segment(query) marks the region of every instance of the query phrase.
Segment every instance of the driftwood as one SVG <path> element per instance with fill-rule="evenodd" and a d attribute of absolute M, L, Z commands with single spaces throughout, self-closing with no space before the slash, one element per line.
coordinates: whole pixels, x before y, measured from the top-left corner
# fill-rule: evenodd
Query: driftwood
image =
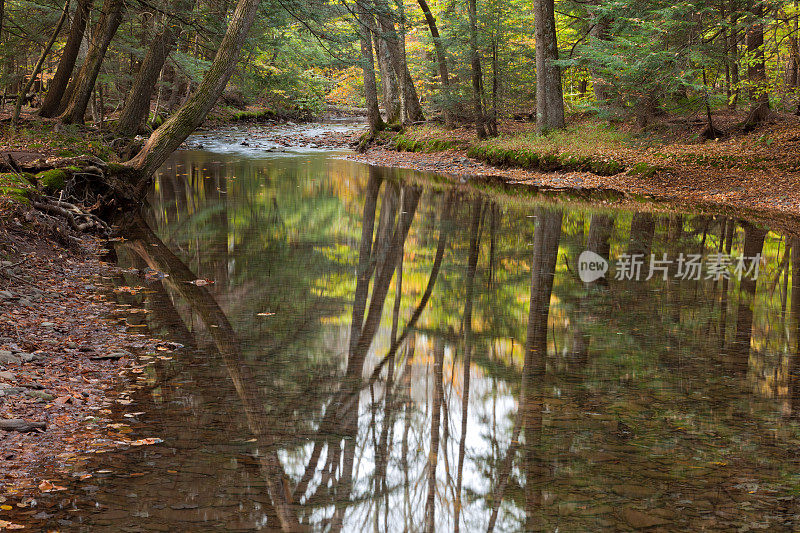
<path fill-rule="evenodd" d="M 24 433 L 34 431 L 42 431 L 46 430 L 46 423 L 42 422 L 32 422 L 19 419 L 0 419 L 0 430 L 9 431 L 15 431 Z"/>

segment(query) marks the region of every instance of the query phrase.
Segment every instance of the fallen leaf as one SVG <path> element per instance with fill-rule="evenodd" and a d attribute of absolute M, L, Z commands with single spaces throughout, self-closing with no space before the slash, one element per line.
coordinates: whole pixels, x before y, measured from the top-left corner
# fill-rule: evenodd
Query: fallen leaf
<path fill-rule="evenodd" d="M 131 446 L 138 446 L 158 444 L 163 442 L 163 439 L 157 438 L 144 438 L 130 443 Z"/>
<path fill-rule="evenodd" d="M 41 492 L 48 492 L 66 490 L 66 487 L 58 486 L 49 481 L 45 480 L 40 483 L 38 487 Z"/>

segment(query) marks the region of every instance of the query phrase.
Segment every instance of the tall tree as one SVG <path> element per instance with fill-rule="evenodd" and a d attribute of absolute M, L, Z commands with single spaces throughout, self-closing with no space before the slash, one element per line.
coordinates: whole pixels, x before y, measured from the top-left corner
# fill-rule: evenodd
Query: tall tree
<path fill-rule="evenodd" d="M 765 120 L 770 111 L 769 90 L 767 85 L 766 64 L 764 49 L 764 25 L 763 21 L 765 5 L 764 0 L 749 0 L 749 10 L 752 17 L 752 22 L 748 29 L 746 37 L 749 91 L 751 103 L 750 113 L 746 122 L 747 128 L 752 128 Z"/>
<path fill-rule="evenodd" d="M 70 32 L 61 55 L 55 75 L 48 86 L 46 95 L 38 112 L 40 116 L 49 118 L 55 116 L 59 113 L 65 90 L 74 69 L 84 35 L 91 4 L 91 0 L 78 0 L 77 7 L 70 28 Z"/>
<path fill-rule="evenodd" d="M 450 83 L 446 55 L 436 21 L 426 1 L 427 0 L 418 0 L 418 3 L 424 14 L 433 41 L 437 62 L 440 80 L 442 86 L 443 108 L 443 117 L 447 127 L 453 127 L 452 114 L 449 109 L 450 87 Z"/>
<path fill-rule="evenodd" d="M 135 135 L 149 114 L 152 95 L 165 62 L 175 46 L 178 34 L 178 29 L 165 13 L 162 17 L 160 30 L 155 35 L 138 71 L 127 97 L 116 126 L 116 133 L 126 138 Z M 180 0 L 173 3 L 178 12 L 182 12 L 190 6 L 190 0 Z"/>
<path fill-rule="evenodd" d="M 555 19 L 554 0 L 534 0 L 536 74 L 537 78 L 536 89 L 537 131 L 541 133 L 553 129 L 563 128 L 565 124 L 564 113 L 563 95 L 561 81 L 561 68 L 554 62 L 558 60 L 558 51 Z"/>
<path fill-rule="evenodd" d="M 366 0 L 356 0 L 357 24 L 360 37 L 361 59 L 363 74 L 365 95 L 367 107 L 367 117 L 371 136 L 373 136 L 384 127 L 383 122 L 378 105 L 377 86 L 374 67 L 374 60 L 372 40 L 371 23 L 372 16 L 365 4 Z"/>
<path fill-rule="evenodd" d="M 124 164 L 132 171 L 131 176 L 140 196 L 144 195 L 152 175 L 178 146 L 196 129 L 222 94 L 236 66 L 238 57 L 258 9 L 259 0 L 238 0 L 234 13 L 210 67 L 197 89 L 185 104 L 152 134 L 140 152 L 132 159 Z"/>
<path fill-rule="evenodd" d="M 50 39 L 43 49 L 31 75 L 28 81 L 25 85 L 19 92 L 14 110 L 11 119 L 12 128 L 16 127 L 23 102 L 38 76 L 47 57 L 60 32 L 62 27 L 68 16 L 70 0 L 66 0 L 61 16 L 58 21 L 55 29 Z"/>
<path fill-rule="evenodd" d="M 479 139 L 483 139 L 486 137 L 485 118 L 483 107 L 483 78 L 480 57 L 478 49 L 477 6 L 476 0 L 469 0 L 468 4 L 469 26 L 469 49 L 472 79 L 472 93 L 474 118 L 476 133 Z"/>
<path fill-rule="evenodd" d="M 78 73 L 70 85 L 74 84 L 73 91 L 67 90 L 72 94 L 61 116 L 61 121 L 65 123 L 82 123 L 104 59 L 109 46 L 122 20 L 125 4 L 124 0 L 105 0 L 98 20 L 94 27 L 87 57 Z"/>

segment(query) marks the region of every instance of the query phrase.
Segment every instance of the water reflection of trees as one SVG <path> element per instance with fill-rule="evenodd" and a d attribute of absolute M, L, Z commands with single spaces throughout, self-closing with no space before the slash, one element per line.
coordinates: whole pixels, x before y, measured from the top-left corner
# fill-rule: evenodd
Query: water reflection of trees
<path fill-rule="evenodd" d="M 228 374 L 250 431 L 259 439 L 260 464 L 277 522 L 284 530 L 311 526 L 339 530 L 438 530 L 590 528 L 625 518 L 613 506 L 629 506 L 637 490 L 650 496 L 635 506 L 642 511 L 680 508 L 679 500 L 714 491 L 747 497 L 736 476 L 771 479 L 762 466 L 780 469 L 778 449 L 758 455 L 739 443 L 745 411 L 750 445 L 760 450 L 761 437 L 776 426 L 785 439 L 797 439 L 793 429 L 777 417 L 780 398 L 788 398 L 796 410 L 796 332 L 785 337 L 780 310 L 790 279 L 775 271 L 789 249 L 773 234 L 728 218 L 593 213 L 538 207 L 533 216 L 486 201 L 421 190 L 372 170 L 359 185 L 359 200 L 322 187 L 308 203 L 342 213 L 350 222 L 339 234 L 327 232 L 328 217 L 305 218 L 303 232 L 276 214 L 294 184 L 282 186 L 244 207 L 262 214 L 227 213 L 225 225 L 207 218 L 226 250 L 195 244 L 195 250 L 215 250 L 210 257 L 195 256 L 196 271 L 176 262 L 151 234 L 125 245 L 152 267 L 169 273 L 170 292 L 183 298 L 164 323 L 183 338 L 210 335 Z M 719 280 L 581 283 L 574 274 L 574 259 L 585 248 L 612 259 L 622 253 L 713 253 L 720 250 L 746 255 L 765 254 L 764 281 Z M 277 377 L 268 385 L 301 391 L 287 399 L 278 392 L 265 395 L 259 366 L 271 357 Z M 247 306 L 266 303 L 283 314 L 269 327 L 260 326 Z M 223 270 L 231 276 L 210 291 L 183 282 Z M 259 301 L 234 303 L 230 296 L 245 287 L 255 288 Z M 231 233 L 258 235 L 260 246 L 250 250 L 244 240 L 230 247 Z M 300 366 L 317 379 L 299 380 L 291 366 Z M 699 467 L 708 475 L 701 484 L 686 474 Z M 735 459 L 736 473 L 710 466 Z M 205 328 L 186 326 L 189 315 L 199 316 Z M 298 414 L 288 414 L 274 403 L 292 403 Z M 347 244 L 353 253 L 331 249 L 330 242 Z M 698 517 L 661 515 L 668 523 Z M 175 249 L 187 250 L 175 232 Z M 788 326 L 797 322 L 794 304 Z"/>

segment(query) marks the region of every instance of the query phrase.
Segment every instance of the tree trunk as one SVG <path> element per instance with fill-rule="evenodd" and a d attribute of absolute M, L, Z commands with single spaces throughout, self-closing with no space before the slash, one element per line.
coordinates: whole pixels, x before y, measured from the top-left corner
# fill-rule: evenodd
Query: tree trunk
<path fill-rule="evenodd" d="M 399 123 L 402 118 L 400 89 L 399 88 L 399 82 L 391 63 L 390 53 L 387 45 L 385 41 L 377 36 L 377 29 L 374 25 L 374 17 L 371 17 L 372 28 L 374 37 L 373 41 L 380 71 L 384 109 L 387 123 Z"/>
<path fill-rule="evenodd" d="M 404 123 L 411 123 L 425 120 L 417 93 L 406 62 L 405 54 L 402 44 L 395 28 L 394 23 L 391 19 L 392 13 L 386 0 L 376 0 L 377 18 L 381 33 L 387 44 L 394 70 L 400 83 L 401 93 L 401 99 L 402 119 Z"/>
<path fill-rule="evenodd" d="M 435 18 L 431 12 L 426 0 L 417 0 L 422 10 L 429 28 L 433 42 L 438 65 L 439 75 L 442 86 L 442 91 L 443 105 L 442 107 L 445 124 L 450 129 L 453 125 L 452 114 L 449 109 L 450 103 L 450 84 L 447 64 L 445 51 L 438 29 Z"/>
<path fill-rule="evenodd" d="M 78 0 L 78 4 L 65 46 L 55 74 L 49 85 L 41 107 L 38 114 L 43 117 L 49 118 L 57 115 L 66 88 L 75 66 L 88 19 L 91 0 Z"/>
<path fill-rule="evenodd" d="M 183 106 L 153 133 L 141 151 L 125 165 L 138 173 L 136 185 L 139 195 L 143 196 L 150 181 L 151 176 L 169 156 L 200 124 L 223 92 L 236 66 L 238 56 L 257 12 L 259 4 L 258 0 L 238 0 L 237 6 L 211 66 L 197 89 Z"/>
<path fill-rule="evenodd" d="M 597 69 L 591 69 L 593 90 L 596 102 L 601 105 L 607 104 L 609 97 L 608 86 L 598 73 Z M 594 17 L 592 26 L 589 33 L 591 39 L 599 41 L 603 41 L 608 40 L 609 26 L 609 21 L 603 15 Z"/>
<path fill-rule="evenodd" d="M 367 8 L 362 1 L 356 1 L 356 7 L 358 19 L 357 22 L 360 38 L 361 57 L 367 110 L 367 115 L 370 131 L 370 135 L 373 136 L 384 127 L 378 104 L 377 86 L 374 68 L 374 58 L 373 51 L 370 19 L 372 18 Z"/>
<path fill-rule="evenodd" d="M 746 37 L 746 42 L 748 53 L 748 69 L 749 95 L 751 102 L 751 108 L 749 116 L 746 122 L 746 127 L 751 128 L 763 122 L 769 114 L 769 91 L 767 86 L 766 67 L 764 51 L 764 27 L 761 19 L 764 14 L 764 8 L 762 0 L 755 0 L 750 3 L 750 11 L 755 19 L 748 31 Z"/>
<path fill-rule="evenodd" d="M 61 121 L 66 124 L 75 123 L 83 124 L 84 116 L 105 56 L 109 45 L 115 34 L 122 20 L 122 16 L 125 5 L 124 0 L 105 0 L 100 17 L 92 32 L 92 39 L 87 56 L 77 76 L 73 81 L 74 89 L 65 110 L 61 115 Z"/>
<path fill-rule="evenodd" d="M 537 131 L 541 133 L 551 129 L 559 129 L 565 126 L 562 88 L 561 83 L 561 68 L 552 63 L 558 59 L 558 53 L 555 23 L 554 0 L 534 0 L 535 35 L 536 43 L 535 53 L 536 61 L 537 91 L 536 95 L 537 111 Z"/>
<path fill-rule="evenodd" d="M 483 100 L 483 89 L 482 74 L 480 58 L 478 51 L 477 26 L 477 9 L 476 0 L 469 0 L 468 8 L 470 31 L 469 41 L 472 79 L 474 119 L 476 132 L 479 139 L 486 139 L 485 119 L 482 102 Z"/>
<path fill-rule="evenodd" d="M 11 119 L 11 124 L 12 130 L 16 128 L 22 104 L 40 72 L 43 65 L 67 18 L 69 10 L 70 0 L 66 0 L 61 16 L 50 39 L 42 51 L 40 56 L 28 81 L 18 94 L 16 104 Z"/>
<path fill-rule="evenodd" d="M 149 49 L 143 60 L 128 94 L 117 124 L 116 133 L 124 137 L 134 137 L 150 112 L 150 101 L 161 71 L 167 58 L 175 46 L 177 35 L 173 29 L 171 21 L 164 17 L 161 30 L 155 36 Z M 188 2 L 182 1 L 175 3 L 178 10 L 188 7 Z"/>

